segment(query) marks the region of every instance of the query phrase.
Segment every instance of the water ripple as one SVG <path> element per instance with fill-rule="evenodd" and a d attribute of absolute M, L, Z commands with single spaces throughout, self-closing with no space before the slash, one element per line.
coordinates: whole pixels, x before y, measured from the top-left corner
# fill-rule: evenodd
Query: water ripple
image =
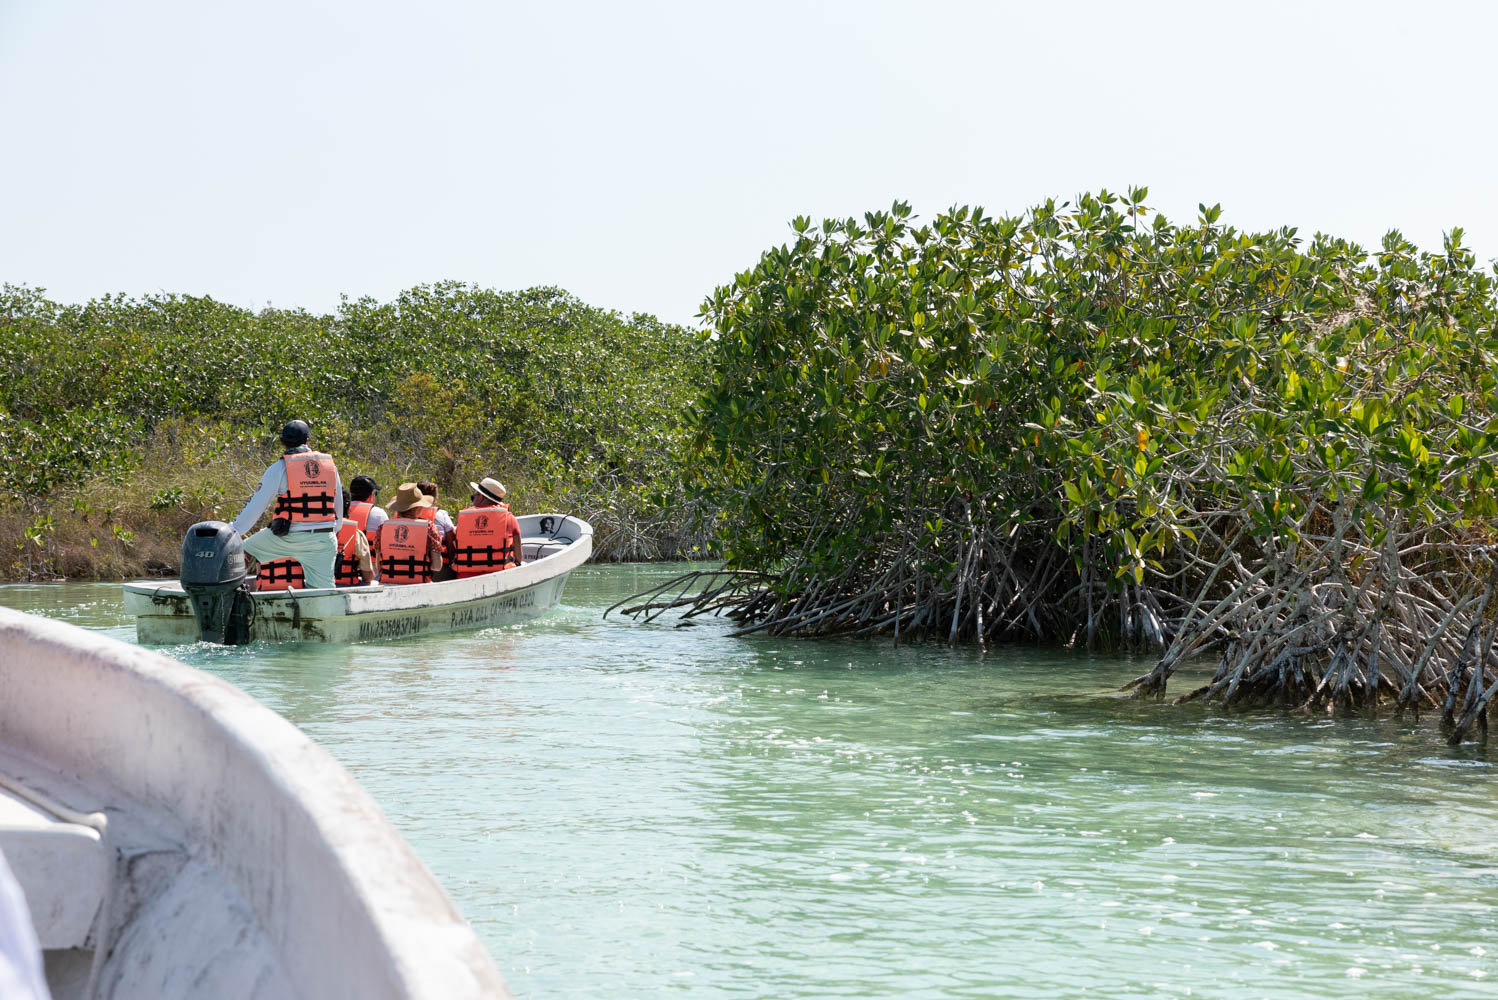
<path fill-rule="evenodd" d="M 1427 721 L 1307 718 L 1270 712 L 1228 714 L 1117 697 L 1116 684 L 1141 672 L 1141 664 L 1021 649 L 980 656 L 942 649 L 728 638 L 720 622 L 689 630 L 599 620 L 601 607 L 677 572 L 677 567 L 584 567 L 568 586 L 568 605 L 544 620 L 462 636 L 340 648 L 183 646 L 170 652 L 243 686 L 324 744 L 367 786 L 472 921 L 520 997 L 654 997 L 673 991 L 708 997 L 1392 996 L 1491 996 L 1498 911 L 1498 773 L 1484 748 L 1447 751 Z M 126 635 L 115 587 L 0 587 L 0 600 Z"/>

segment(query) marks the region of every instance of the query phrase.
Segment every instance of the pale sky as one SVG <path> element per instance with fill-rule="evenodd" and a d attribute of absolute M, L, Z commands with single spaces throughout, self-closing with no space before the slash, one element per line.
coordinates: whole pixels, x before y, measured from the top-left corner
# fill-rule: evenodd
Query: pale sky
<path fill-rule="evenodd" d="M 239 305 L 335 310 L 341 294 L 387 299 L 410 285 L 452 278 L 501 289 L 557 284 L 592 304 L 691 324 L 705 295 L 787 237 L 790 218 L 858 215 L 904 198 L 924 219 L 964 202 L 1011 215 L 1046 197 L 1147 183 L 1152 205 L 1181 221 L 1215 201 L 1237 227 L 1322 229 L 1372 246 L 1392 227 L 1432 250 L 1455 224 L 1484 261 L 1498 255 L 1498 5 L 1479 2 L 1115 3 L 681 3 L 281 2 L 0 0 L 0 282 L 45 287 L 52 298 L 78 302 L 107 292 L 207 294 Z"/>

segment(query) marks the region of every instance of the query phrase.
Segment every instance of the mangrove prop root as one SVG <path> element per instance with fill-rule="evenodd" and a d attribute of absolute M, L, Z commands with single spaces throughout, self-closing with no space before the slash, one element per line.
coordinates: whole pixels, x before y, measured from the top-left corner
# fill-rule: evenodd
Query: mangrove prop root
<path fill-rule="evenodd" d="M 649 622 L 675 610 L 686 619 L 705 614 L 722 615 L 737 626 L 733 634 L 814 637 L 888 635 L 902 641 L 931 638 L 950 644 L 1092 641 L 1094 648 L 1154 649 L 1159 657 L 1153 669 L 1130 680 L 1123 689 L 1141 697 L 1164 697 L 1171 678 L 1182 666 L 1216 662 L 1209 679 L 1174 701 L 1208 701 L 1235 707 L 1278 705 L 1310 711 L 1364 711 L 1384 705 L 1402 710 L 1442 709 L 1444 729 L 1453 743 L 1486 732 L 1487 714 L 1498 695 L 1494 608 L 1498 574 L 1486 549 L 1441 542 L 1420 529 L 1395 524 L 1379 549 L 1350 543 L 1344 536 L 1305 534 L 1294 552 L 1257 550 L 1240 538 L 1231 548 L 1220 548 L 1231 532 L 1214 533 L 1191 553 L 1173 587 L 1096 579 L 1058 551 L 1046 532 L 1001 534 L 966 524 L 954 574 L 936 571 L 945 554 L 926 551 L 908 541 L 881 566 L 846 566 L 833 573 L 795 561 L 778 574 L 722 569 L 686 573 L 608 609 Z"/>

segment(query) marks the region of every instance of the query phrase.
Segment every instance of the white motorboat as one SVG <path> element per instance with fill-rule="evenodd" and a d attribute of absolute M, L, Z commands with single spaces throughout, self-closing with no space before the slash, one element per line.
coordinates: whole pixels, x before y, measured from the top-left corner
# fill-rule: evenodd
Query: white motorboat
<path fill-rule="evenodd" d="M 0 847 L 25 894 L 54 1000 L 240 1000 L 506 997 L 503 981 L 471 929 L 370 797 L 336 761 L 295 727 L 227 682 L 156 653 L 76 627 L 0 608 Z"/>
<path fill-rule="evenodd" d="M 498 626 L 537 616 L 559 604 L 568 575 L 591 555 L 592 525 L 575 517 L 557 514 L 519 516 L 524 558 L 520 567 L 470 578 L 400 586 L 371 585 L 347 588 L 264 591 L 236 598 L 247 608 L 238 637 L 215 638 L 204 622 L 203 601 L 194 599 L 191 581 L 137 581 L 124 585 L 125 611 L 136 618 L 138 640 L 144 644 L 183 644 L 207 638 L 213 641 L 289 641 L 356 642 Z M 205 531 L 204 544 L 217 543 L 224 529 L 209 521 L 190 530 L 185 546 L 184 573 L 189 569 L 187 551 L 200 527 Z M 240 566 L 229 574 L 236 589 L 244 569 Z"/>

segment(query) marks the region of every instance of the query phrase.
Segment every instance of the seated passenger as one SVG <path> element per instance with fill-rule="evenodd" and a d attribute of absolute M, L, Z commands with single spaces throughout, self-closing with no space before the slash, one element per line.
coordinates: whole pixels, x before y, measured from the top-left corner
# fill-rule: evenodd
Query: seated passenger
<path fill-rule="evenodd" d="M 360 522 L 360 526 L 368 538 L 373 536 L 388 516 L 385 510 L 378 506 L 377 495 L 379 487 L 373 478 L 367 475 L 359 475 L 352 480 L 349 491 L 354 504 L 345 511 L 345 517 L 352 517 Z"/>
<path fill-rule="evenodd" d="M 362 524 L 373 504 L 359 504 L 351 500 L 349 491 L 344 490 L 344 509 L 349 512 L 336 535 L 338 551 L 334 567 L 335 587 L 349 587 L 370 584 L 375 580 L 369 544 Z"/>
<path fill-rule="evenodd" d="M 506 491 L 502 483 L 492 478 L 485 478 L 479 483 L 471 483 L 473 505 L 459 512 L 454 530 L 447 540 L 453 569 L 460 579 L 520 566 L 523 560 L 521 534 L 518 522 L 505 503 Z"/>
<path fill-rule="evenodd" d="M 378 568 L 380 583 L 402 585 L 431 582 L 433 574 L 441 570 L 443 563 L 441 538 L 435 525 L 419 515 L 420 511 L 431 507 L 433 501 L 423 494 L 415 482 L 400 484 L 390 507 L 391 516 L 372 537 L 370 547 Z"/>
<path fill-rule="evenodd" d="M 438 494 L 438 487 L 433 481 L 417 481 L 417 485 L 425 496 L 429 496 L 433 502 L 433 507 L 427 509 L 422 515 L 436 524 L 445 541 L 453 530 L 454 525 L 450 515 L 443 509 L 437 506 Z"/>

